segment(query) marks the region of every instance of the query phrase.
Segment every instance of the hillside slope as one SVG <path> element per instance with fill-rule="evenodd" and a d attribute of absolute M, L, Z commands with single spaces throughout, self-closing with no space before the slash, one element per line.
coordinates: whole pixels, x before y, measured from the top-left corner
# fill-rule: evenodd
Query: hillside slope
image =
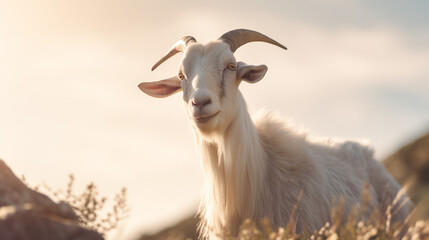
<path fill-rule="evenodd" d="M 412 220 L 423 219 L 429 219 L 429 134 L 424 136 L 403 147 L 393 154 L 384 160 L 384 163 L 389 172 L 398 180 L 401 185 L 406 187 L 408 195 L 412 200 L 415 205 L 415 207 Z"/>

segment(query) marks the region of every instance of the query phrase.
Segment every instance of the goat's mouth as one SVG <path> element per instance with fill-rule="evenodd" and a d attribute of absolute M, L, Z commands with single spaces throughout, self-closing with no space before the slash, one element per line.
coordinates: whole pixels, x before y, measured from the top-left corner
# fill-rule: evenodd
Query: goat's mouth
<path fill-rule="evenodd" d="M 212 118 L 220 113 L 220 111 L 217 112 L 211 115 L 207 115 L 195 116 L 194 119 L 197 123 L 203 123 L 207 122 Z"/>

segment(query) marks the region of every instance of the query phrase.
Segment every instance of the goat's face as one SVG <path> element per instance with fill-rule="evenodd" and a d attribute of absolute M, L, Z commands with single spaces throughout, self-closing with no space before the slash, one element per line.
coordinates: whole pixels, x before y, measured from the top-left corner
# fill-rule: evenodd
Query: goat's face
<path fill-rule="evenodd" d="M 242 80 L 253 83 L 262 79 L 268 69 L 265 65 L 255 66 L 246 65 L 242 62 L 237 63 L 229 45 L 220 41 L 216 41 L 205 44 L 194 43 L 189 45 L 186 49 L 177 76 L 162 81 L 140 84 L 139 86 L 142 91 L 154 97 L 165 97 L 182 90 L 184 103 L 188 117 L 195 128 L 205 134 L 209 134 L 214 131 L 221 132 L 236 118 L 236 112 L 240 110 L 237 102 L 238 86 Z"/>
<path fill-rule="evenodd" d="M 239 111 L 245 111 L 244 106 L 240 103 L 241 96 L 238 91 L 238 87 L 241 81 L 253 83 L 257 82 L 263 78 L 267 70 L 265 65 L 254 66 L 246 64 L 242 62 L 236 62 L 235 58 L 233 54 L 237 48 L 249 42 L 258 41 L 266 42 L 280 47 L 286 49 L 284 46 L 272 39 L 260 33 L 250 30 L 242 29 L 238 29 L 226 33 L 221 36 L 219 40 L 203 44 L 196 43 L 195 38 L 188 36 L 177 42 L 164 57 L 155 64 L 152 69 L 153 70 L 170 57 L 179 52 L 184 52 L 184 56 L 180 65 L 178 74 L 171 78 L 154 82 L 146 82 L 139 84 L 139 88 L 148 95 L 161 98 L 166 97 L 183 90 L 183 98 L 187 114 L 193 125 L 196 129 L 202 133 L 207 134 L 218 132 L 222 133 L 236 117 Z"/>

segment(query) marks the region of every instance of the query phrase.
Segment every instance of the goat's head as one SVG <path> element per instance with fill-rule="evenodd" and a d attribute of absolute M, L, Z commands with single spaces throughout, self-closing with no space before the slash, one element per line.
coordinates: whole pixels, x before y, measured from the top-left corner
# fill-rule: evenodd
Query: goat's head
<path fill-rule="evenodd" d="M 193 37 L 188 36 L 183 38 L 174 45 L 166 55 L 162 58 L 153 66 L 152 71 L 162 63 L 175 54 L 179 52 L 184 53 L 179 70 L 177 75 L 168 79 L 154 82 L 146 82 L 139 84 L 139 88 L 148 95 L 160 98 L 169 96 L 182 90 L 184 103 L 187 110 L 187 114 L 194 127 L 203 133 L 208 133 L 225 129 L 236 116 L 237 106 L 238 87 L 241 81 L 245 81 L 251 83 L 257 82 L 263 78 L 267 70 L 266 65 L 257 65 L 259 66 L 248 65 L 242 62 L 237 62 L 233 54 L 239 47 L 249 42 L 257 41 L 261 41 L 276 45 L 286 50 L 284 46 L 272 39 L 260 33 L 254 31 L 242 29 L 237 29 L 224 34 L 218 40 L 203 44 L 197 43 Z"/>

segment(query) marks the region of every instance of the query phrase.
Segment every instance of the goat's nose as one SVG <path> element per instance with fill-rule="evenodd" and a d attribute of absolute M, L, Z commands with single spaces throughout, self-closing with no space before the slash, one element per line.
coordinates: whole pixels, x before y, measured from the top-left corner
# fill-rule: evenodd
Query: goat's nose
<path fill-rule="evenodd" d="M 192 101 L 192 105 L 201 109 L 205 106 L 211 103 L 211 100 L 208 96 L 207 98 L 199 99 L 194 98 Z"/>

